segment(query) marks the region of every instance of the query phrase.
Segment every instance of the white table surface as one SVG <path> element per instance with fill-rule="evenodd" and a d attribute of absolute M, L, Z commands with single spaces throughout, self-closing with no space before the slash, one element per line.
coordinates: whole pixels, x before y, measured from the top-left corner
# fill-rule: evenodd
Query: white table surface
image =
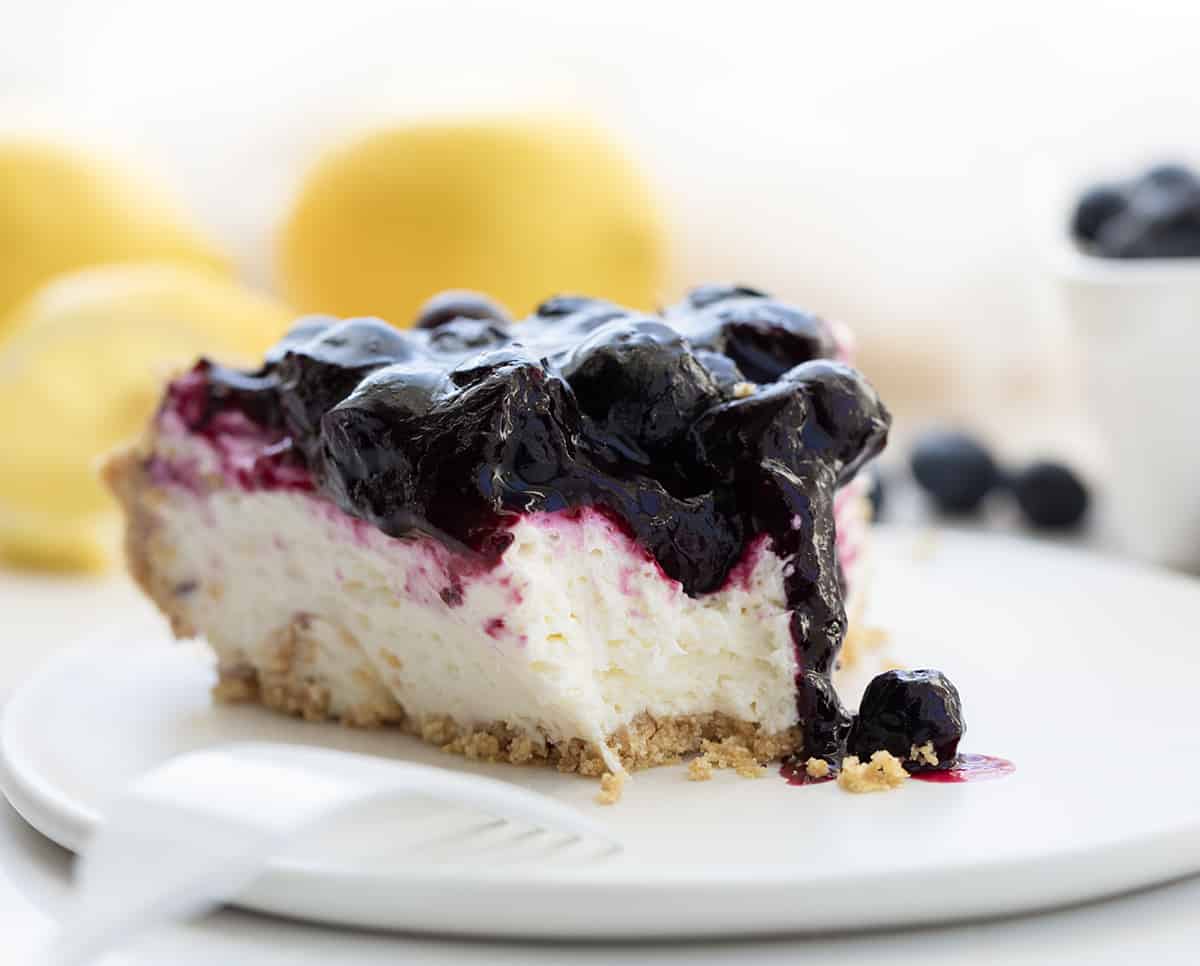
<path fill-rule="evenodd" d="M 789 962 L 898 964 L 1027 963 L 1196 963 L 1200 946 L 1200 876 L 1113 900 L 1029 917 L 935 929 L 752 942 L 599 946 L 501 943 L 347 933 L 225 910 L 196 925 L 171 928 L 105 961 L 109 964 L 289 964 L 378 963 L 547 964 L 570 962 L 605 964 L 768 964 Z M 126 581 L 113 579 L 84 581 L 0 574 L 0 689 L 9 690 L 46 654 L 113 614 L 151 616 Z M 39 963 L 37 952 L 69 898 L 69 856 L 28 828 L 4 802 L 0 807 L 0 964 Z"/>

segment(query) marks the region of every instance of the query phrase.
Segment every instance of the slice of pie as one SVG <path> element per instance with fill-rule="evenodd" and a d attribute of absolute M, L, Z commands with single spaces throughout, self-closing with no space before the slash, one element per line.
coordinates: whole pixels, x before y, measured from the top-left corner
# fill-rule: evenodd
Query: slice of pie
<path fill-rule="evenodd" d="M 591 299 L 557 296 L 516 324 L 484 297 L 452 292 L 432 300 L 410 331 L 372 319 L 304 318 L 251 373 L 204 361 L 173 381 L 143 439 L 108 462 L 105 476 L 126 509 L 129 567 L 181 637 L 204 636 L 219 657 L 218 697 L 361 726 L 395 725 L 470 756 L 519 762 L 542 759 L 587 775 L 675 761 L 708 741 L 734 740 L 760 761 L 790 754 L 838 761 L 851 722 L 830 681 L 847 631 L 846 590 L 859 584 L 868 517 L 858 470 L 884 446 L 890 418 L 874 392 L 844 361 L 844 341 L 828 323 L 748 288 L 709 285 L 657 317 Z"/>

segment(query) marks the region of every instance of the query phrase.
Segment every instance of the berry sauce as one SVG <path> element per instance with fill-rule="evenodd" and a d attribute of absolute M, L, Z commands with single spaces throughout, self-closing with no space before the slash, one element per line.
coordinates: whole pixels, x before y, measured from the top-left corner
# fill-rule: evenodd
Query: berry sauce
<path fill-rule="evenodd" d="M 497 562 L 511 542 L 510 528 L 522 514 L 591 507 L 610 516 L 691 596 L 720 589 L 764 537 L 785 563 L 786 591 L 797 658 L 797 705 L 806 756 L 839 761 L 852 721 L 829 680 L 845 635 L 844 580 L 835 549 L 834 496 L 885 444 L 891 417 L 870 386 L 836 356 L 834 332 L 825 321 L 747 288 L 711 284 L 656 317 L 579 296 L 556 296 L 519 324 L 483 296 L 457 292 L 438 296 L 405 331 L 376 319 L 306 318 L 295 325 L 255 372 L 232 370 L 204 361 L 173 385 L 167 405 L 191 431 L 221 441 L 232 413 L 268 441 L 234 478 L 251 486 L 313 486 L 342 510 L 394 537 L 428 536 L 481 565 Z"/>
<path fill-rule="evenodd" d="M 934 783 L 960 783 L 990 780 L 1004 777 L 1016 771 L 1014 763 L 1006 759 L 992 756 L 966 753 L 961 753 L 953 760 L 953 764 L 948 769 L 916 772 L 910 776 L 918 780 Z"/>
<path fill-rule="evenodd" d="M 810 776 L 807 771 L 805 761 L 794 757 L 783 762 L 780 767 L 780 774 L 790 786 L 804 786 L 822 784 L 837 780 L 837 771 L 831 768 L 826 775 L 819 777 Z"/>

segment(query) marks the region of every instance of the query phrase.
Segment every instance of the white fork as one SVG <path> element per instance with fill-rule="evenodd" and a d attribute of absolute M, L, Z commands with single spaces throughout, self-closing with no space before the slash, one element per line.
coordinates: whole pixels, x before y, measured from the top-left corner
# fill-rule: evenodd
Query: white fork
<path fill-rule="evenodd" d="M 432 767 L 337 751 L 264 742 L 234 744 L 184 754 L 147 773 L 109 806 L 104 822 L 86 846 L 76 868 L 76 902 L 51 946 L 48 962 L 56 966 L 78 966 L 145 929 L 166 921 L 194 916 L 238 895 L 290 840 L 351 807 L 382 799 L 417 795 L 469 807 L 501 818 L 581 837 L 593 837 L 619 849 L 619 845 L 601 824 L 550 798 L 502 781 Z"/>

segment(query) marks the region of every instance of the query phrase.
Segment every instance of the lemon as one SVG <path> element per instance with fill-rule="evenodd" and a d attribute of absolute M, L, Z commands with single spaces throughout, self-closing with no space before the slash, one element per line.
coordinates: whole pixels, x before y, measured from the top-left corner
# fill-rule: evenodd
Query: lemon
<path fill-rule="evenodd" d="M 635 166 L 609 138 L 592 126 L 571 119 L 496 117 L 471 121 L 427 121 L 379 130 L 329 152 L 308 175 L 280 235 L 279 272 L 286 296 L 301 310 L 342 315 L 379 315 L 398 325 L 409 325 L 425 299 L 443 289 L 464 288 L 487 292 L 520 315 L 554 292 L 581 292 L 638 308 L 652 308 L 660 294 L 665 264 L 664 235 L 655 199 Z"/>
<path fill-rule="evenodd" d="M 0 555 L 17 562 L 61 569 L 92 569 L 107 561 L 106 535 L 112 528 L 112 503 L 94 471 L 99 456 L 140 433 L 155 408 L 165 376 L 205 352 L 227 358 L 254 359 L 283 332 L 293 315 L 284 306 L 210 273 L 169 265 L 114 265 L 91 269 L 55 280 L 18 308 L 9 322 L 10 336 L 0 350 L 0 444 L 7 455 L 0 467 Z"/>
<path fill-rule="evenodd" d="M 56 275 L 99 263 L 151 260 L 203 265 L 214 269 L 229 268 L 225 258 L 189 223 L 173 200 L 156 184 L 109 161 L 78 148 L 38 139 L 0 136 L 0 253 L 0 340 L 6 336 L 3 319 L 27 295 Z"/>

